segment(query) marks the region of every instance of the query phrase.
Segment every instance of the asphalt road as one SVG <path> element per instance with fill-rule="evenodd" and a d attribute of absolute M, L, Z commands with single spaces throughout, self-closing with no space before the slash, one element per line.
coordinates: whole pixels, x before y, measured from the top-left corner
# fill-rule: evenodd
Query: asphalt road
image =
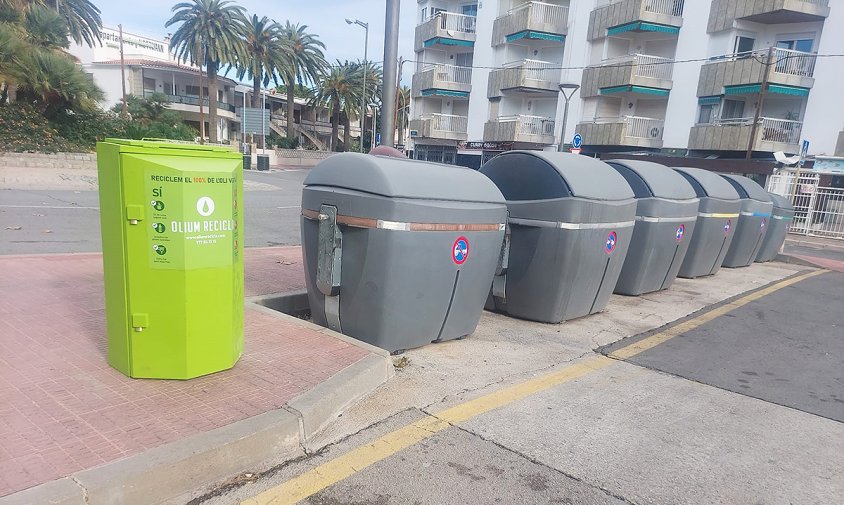
<path fill-rule="evenodd" d="M 28 254 L 82 252 L 96 252 L 101 250 L 98 195 L 96 191 L 87 190 L 71 191 L 34 189 L 30 190 L 15 189 L 11 190 L 0 190 L 0 254 Z M 244 199 L 246 247 L 299 244 L 299 215 L 302 182 L 307 174 L 307 170 L 281 170 L 267 173 L 248 171 L 245 178 L 247 182 Z M 250 189 L 250 181 L 257 184 L 252 185 L 261 189 Z"/>
<path fill-rule="evenodd" d="M 190 504 L 293 504 L 292 491 L 316 489 L 300 502 L 311 505 L 561 504 L 702 504 L 725 503 L 782 504 L 797 503 L 844 504 L 844 407 L 844 348 L 841 341 L 842 311 L 829 309 L 831 301 L 844 298 L 844 274 L 829 272 L 784 287 L 709 321 L 699 313 L 688 317 L 701 323 L 669 340 L 621 361 L 589 352 L 555 372 L 536 372 L 527 393 L 513 394 L 501 384 L 493 394 L 514 397 L 491 409 L 472 403 L 473 393 L 422 408 L 413 408 L 379 421 L 318 453 L 259 475 L 250 474 L 243 485 L 220 487 Z M 651 337 L 651 332 L 600 349 L 607 353 Z M 459 417 L 442 429 L 423 423 L 450 417 Z M 586 368 L 566 379 L 564 372 L 588 363 Z M 542 380 L 557 373 L 549 388 Z M 433 434 L 406 429 L 417 425 Z M 671 327 L 653 330 L 664 335 Z"/>

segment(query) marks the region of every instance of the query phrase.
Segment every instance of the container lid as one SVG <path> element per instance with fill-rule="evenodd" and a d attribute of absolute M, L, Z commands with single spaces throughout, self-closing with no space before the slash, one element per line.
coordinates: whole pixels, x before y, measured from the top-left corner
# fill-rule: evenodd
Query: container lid
<path fill-rule="evenodd" d="M 147 139 L 141 140 L 125 139 L 107 138 L 102 141 L 106 143 L 142 148 L 155 149 L 165 149 L 184 152 L 189 151 L 213 152 L 228 153 L 226 154 L 234 153 L 240 156 L 234 148 L 228 146 L 190 143 L 179 143 L 166 139 Z"/>
<path fill-rule="evenodd" d="M 474 170 L 462 167 L 393 157 L 367 155 L 355 153 L 343 153 L 334 155 L 322 161 L 310 171 L 304 182 L 305 186 L 322 186 L 348 189 L 394 198 L 493 203 L 505 203 L 499 190 L 491 181 Z"/>
<path fill-rule="evenodd" d="M 499 188 L 508 201 L 526 201 L 556 199 L 567 197 L 576 197 L 595 200 L 612 201 L 632 199 L 634 196 L 629 186 L 621 176 L 607 164 L 593 158 L 567 153 L 532 151 L 508 151 L 494 158 L 481 167 L 480 172 L 490 178 Z"/>
<path fill-rule="evenodd" d="M 710 197 L 725 200 L 737 200 L 741 198 L 733 186 L 718 174 L 699 168 L 681 167 L 677 167 L 673 169 L 684 176 L 694 189 L 699 197 Z"/>
<path fill-rule="evenodd" d="M 774 209 L 782 210 L 790 212 L 794 212 L 794 207 L 788 198 L 774 193 L 769 192 L 769 196 L 773 202 Z"/>
<path fill-rule="evenodd" d="M 637 198 L 648 198 L 652 197 L 677 200 L 690 199 L 698 198 L 693 188 L 683 176 L 663 165 L 651 162 L 636 160 L 612 160 L 607 163 L 616 169 L 628 182 Z"/>
<path fill-rule="evenodd" d="M 727 174 L 721 174 L 736 190 L 742 199 L 751 199 L 763 202 L 770 202 L 772 201 L 767 191 L 754 181 L 744 176 Z"/>

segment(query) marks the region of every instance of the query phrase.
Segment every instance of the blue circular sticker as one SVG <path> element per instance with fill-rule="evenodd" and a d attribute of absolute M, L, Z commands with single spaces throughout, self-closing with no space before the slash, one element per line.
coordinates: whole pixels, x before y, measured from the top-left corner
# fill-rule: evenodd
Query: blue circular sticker
<path fill-rule="evenodd" d="M 616 246 L 618 238 L 616 232 L 612 230 L 607 237 L 605 245 L 605 252 L 608 254 L 612 254 Z"/>
<path fill-rule="evenodd" d="M 728 235 L 729 235 L 731 229 L 732 223 L 733 222 L 729 219 L 725 222 L 724 227 L 724 232 L 725 236 Z"/>
<path fill-rule="evenodd" d="M 677 242 L 681 242 L 685 234 L 685 228 L 684 224 L 681 224 L 678 228 L 675 234 L 675 238 Z"/>
<path fill-rule="evenodd" d="M 452 252 L 452 258 L 455 264 L 460 265 L 464 264 L 468 258 L 469 252 L 469 243 L 467 238 L 463 237 L 458 237 L 455 241 L 453 245 Z"/>

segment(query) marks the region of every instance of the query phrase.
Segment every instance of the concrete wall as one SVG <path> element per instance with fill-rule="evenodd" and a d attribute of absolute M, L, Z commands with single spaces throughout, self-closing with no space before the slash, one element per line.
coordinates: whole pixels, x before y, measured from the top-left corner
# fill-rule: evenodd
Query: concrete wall
<path fill-rule="evenodd" d="M 713 7 L 708 19 L 707 32 L 711 33 L 721 31 L 732 27 L 735 19 L 740 18 L 779 11 L 784 11 L 798 13 L 807 13 L 815 15 L 828 15 L 831 10 L 827 7 L 800 0 L 712 0 Z M 789 17 L 787 13 L 780 15 L 789 22 L 800 20 L 799 15 Z"/>
<path fill-rule="evenodd" d="M 81 169 L 97 169 L 96 154 L 92 153 L 58 153 L 52 154 L 30 153 L 0 153 L 0 167 L 31 168 Z"/>

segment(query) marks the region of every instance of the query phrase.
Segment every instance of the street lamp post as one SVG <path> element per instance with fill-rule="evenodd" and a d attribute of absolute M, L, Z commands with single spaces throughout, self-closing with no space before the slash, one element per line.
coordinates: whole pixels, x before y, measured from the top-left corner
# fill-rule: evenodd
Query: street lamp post
<path fill-rule="evenodd" d="M 565 138 L 570 101 L 574 94 L 580 87 L 580 85 L 571 83 L 561 83 L 559 86 L 560 91 L 565 99 L 565 103 L 564 112 L 561 130 L 561 136 L 558 148 L 558 152 L 562 152 L 564 149 Z M 566 92 L 570 90 L 570 94 Z"/>
<path fill-rule="evenodd" d="M 356 24 L 364 28 L 365 30 L 364 60 L 363 75 L 363 94 L 361 98 L 360 129 L 360 151 L 362 154 L 364 150 L 363 145 L 363 133 L 365 129 L 366 91 L 367 60 L 368 40 L 368 23 L 357 20 L 344 19 L 348 25 Z"/>
<path fill-rule="evenodd" d="M 372 138 L 371 136 L 371 149 L 374 149 L 376 146 L 376 131 L 377 117 L 379 108 L 377 104 L 373 103 L 369 106 L 373 108 Z"/>

